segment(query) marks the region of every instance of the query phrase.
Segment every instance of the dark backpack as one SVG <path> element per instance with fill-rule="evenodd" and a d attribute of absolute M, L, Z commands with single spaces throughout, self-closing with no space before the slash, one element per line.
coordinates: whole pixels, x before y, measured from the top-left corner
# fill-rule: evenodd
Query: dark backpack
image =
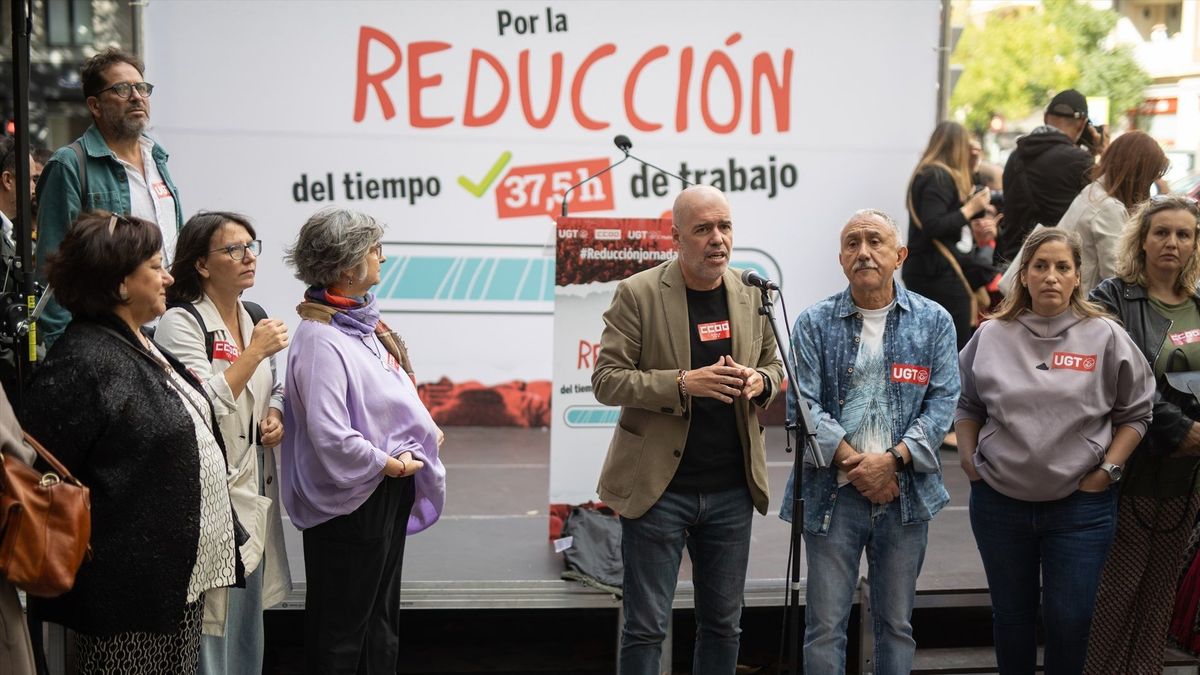
<path fill-rule="evenodd" d="M 210 362 L 213 362 L 215 341 L 214 336 L 215 331 L 209 330 L 200 314 L 193 304 L 189 302 L 176 302 L 169 303 L 168 308 L 180 308 L 189 313 L 199 326 L 205 337 L 205 351 Z M 241 301 L 251 318 L 253 326 L 258 324 L 262 320 L 268 318 L 264 309 L 258 304 L 248 301 Z"/>

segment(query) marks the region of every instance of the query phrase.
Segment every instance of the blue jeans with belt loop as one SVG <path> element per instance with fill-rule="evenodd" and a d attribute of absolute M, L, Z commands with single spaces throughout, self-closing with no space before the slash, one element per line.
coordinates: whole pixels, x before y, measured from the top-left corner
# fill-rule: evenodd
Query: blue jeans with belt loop
<path fill-rule="evenodd" d="M 754 505 L 746 486 L 714 493 L 665 492 L 656 504 L 638 519 L 622 517 L 623 597 L 625 622 L 622 629 L 619 671 L 620 675 L 657 675 L 684 547 L 692 561 L 697 631 L 692 672 L 697 674 L 730 675 L 735 672 L 740 644 L 740 626 Z"/>
<path fill-rule="evenodd" d="M 916 581 L 922 567 L 928 538 L 928 522 L 902 523 L 899 498 L 882 505 L 872 504 L 850 483 L 838 489 L 827 534 L 803 533 L 808 565 L 805 615 L 804 666 L 806 675 L 840 675 L 846 671 L 847 627 L 862 558 L 865 552 L 868 562 L 874 640 L 873 672 L 879 675 L 901 675 L 910 672 L 915 649 L 912 633 L 911 616 L 915 600 Z"/>
<path fill-rule="evenodd" d="M 999 673 L 1033 673 L 1036 665 L 1036 621 L 1039 608 L 1039 587 L 1045 637 L 1045 672 L 1049 675 L 1070 675 L 1083 672 L 1089 633 L 1100 576 L 1116 529 L 1117 490 L 1111 489 L 1098 493 L 1078 491 L 1060 500 L 1032 502 L 1006 497 L 982 480 L 971 483 L 970 520 L 988 580 L 993 610 L 993 629 Z"/>

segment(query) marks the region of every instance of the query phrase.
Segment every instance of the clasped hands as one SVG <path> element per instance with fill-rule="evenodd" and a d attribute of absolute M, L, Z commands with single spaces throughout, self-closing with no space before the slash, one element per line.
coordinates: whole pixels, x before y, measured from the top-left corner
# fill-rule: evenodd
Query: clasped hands
<path fill-rule="evenodd" d="M 847 472 L 847 476 L 851 483 L 863 496 L 874 504 L 887 504 L 899 496 L 899 490 L 895 459 L 891 453 L 863 453 L 854 451 L 839 462 L 837 468 Z"/>
<path fill-rule="evenodd" d="M 734 398 L 753 399 L 761 394 L 765 387 L 762 375 L 759 371 L 736 363 L 729 354 L 721 357 L 712 365 L 697 369 L 687 371 L 683 381 L 688 396 L 713 398 L 725 403 L 732 403 Z"/>

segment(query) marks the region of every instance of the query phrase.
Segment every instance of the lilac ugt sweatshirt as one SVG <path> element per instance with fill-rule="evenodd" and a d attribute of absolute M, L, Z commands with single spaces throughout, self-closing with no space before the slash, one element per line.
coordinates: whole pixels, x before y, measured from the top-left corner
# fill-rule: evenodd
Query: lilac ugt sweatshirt
<path fill-rule="evenodd" d="M 981 477 L 994 489 L 1017 500 L 1046 501 L 1064 498 L 1078 489 L 1078 480 L 1101 463 L 1117 427 L 1127 424 L 1143 436 L 1151 418 L 1155 381 L 1144 356 L 1120 325 L 1109 318 L 1081 318 L 1069 309 L 1054 317 L 1042 317 L 1027 310 L 1012 321 L 991 320 L 983 323 L 959 355 L 962 391 L 954 420 L 971 419 L 982 424 L 974 464 Z"/>
<path fill-rule="evenodd" d="M 408 375 L 400 368 L 387 369 L 361 336 L 335 325 L 304 319 L 294 333 L 289 347 L 284 412 L 285 432 L 281 456 L 281 497 L 292 522 L 302 530 L 359 508 L 385 478 L 383 471 L 388 456 L 396 457 L 408 450 L 426 465 L 414 475 L 415 501 L 407 528 L 409 535 L 425 529 L 437 521 L 445 502 L 445 470 L 438 457 L 437 428 Z M 367 338 L 376 351 L 382 353 L 382 346 L 372 337 Z"/>

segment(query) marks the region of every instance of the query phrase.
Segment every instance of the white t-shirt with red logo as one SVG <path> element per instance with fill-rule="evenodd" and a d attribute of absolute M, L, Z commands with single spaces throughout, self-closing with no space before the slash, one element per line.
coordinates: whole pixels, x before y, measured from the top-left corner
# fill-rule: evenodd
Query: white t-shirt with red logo
<path fill-rule="evenodd" d="M 158 224 L 162 232 L 164 244 L 164 264 L 169 265 L 173 258 L 174 248 L 177 236 L 175 200 L 159 171 L 152 155 L 153 141 L 143 135 L 140 141 L 144 174 L 132 165 L 117 158 L 125 168 L 130 195 L 131 215 Z"/>
<path fill-rule="evenodd" d="M 868 453 L 884 453 L 892 444 L 892 425 L 887 393 L 890 364 L 885 363 L 883 340 L 888 312 L 895 306 L 894 301 L 886 307 L 872 310 L 855 307 L 862 319 L 862 330 L 859 336 L 859 346 L 849 388 L 839 421 L 847 433 L 846 440 L 856 451 Z M 846 472 L 839 469 L 837 483 L 841 486 L 849 482 Z"/>

